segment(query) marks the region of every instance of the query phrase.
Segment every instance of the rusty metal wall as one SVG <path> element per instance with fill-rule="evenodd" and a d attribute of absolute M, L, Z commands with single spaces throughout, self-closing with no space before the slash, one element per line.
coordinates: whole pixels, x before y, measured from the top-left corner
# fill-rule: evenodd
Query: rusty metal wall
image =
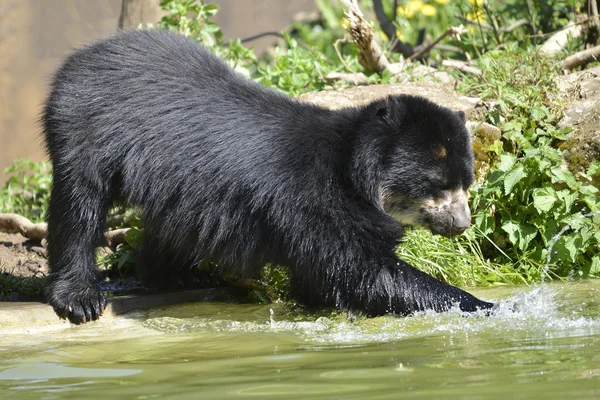
<path fill-rule="evenodd" d="M 15 159 L 23 157 L 39 161 L 45 157 L 38 121 L 41 106 L 46 96 L 49 81 L 63 58 L 76 47 L 108 35 L 116 30 L 122 0 L 0 0 L 0 172 Z M 309 12 L 315 9 L 314 0 L 209 0 L 205 2 L 219 4 L 219 12 L 216 19 L 227 38 L 244 37 L 267 31 L 278 31 L 288 26 L 294 15 L 300 11 Z M 252 44 L 259 50 L 265 48 L 273 39 L 266 38 Z M 0 174 L 0 185 L 5 181 Z"/>

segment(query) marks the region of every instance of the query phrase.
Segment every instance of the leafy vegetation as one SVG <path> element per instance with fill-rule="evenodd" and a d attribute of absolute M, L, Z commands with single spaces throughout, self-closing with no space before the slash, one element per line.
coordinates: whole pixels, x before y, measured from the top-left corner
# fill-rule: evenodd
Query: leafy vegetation
<path fill-rule="evenodd" d="M 50 192 L 50 186 L 52 181 L 50 164 L 46 162 L 36 163 L 28 160 L 20 159 L 16 159 L 14 163 L 3 171 L 8 177 L 4 188 L 0 189 L 0 213 L 16 213 L 24 216 L 35 222 L 40 222 L 45 218 Z"/>
<path fill-rule="evenodd" d="M 599 274 L 597 267 L 600 261 L 597 251 L 600 235 L 596 228 L 600 222 L 600 202 L 597 188 L 576 178 L 564 162 L 559 146 L 567 137 L 568 130 L 556 128 L 556 124 L 562 110 L 556 87 L 552 79 L 559 73 L 555 62 L 538 54 L 532 46 L 522 49 L 512 46 L 504 50 L 488 52 L 478 62 L 484 73 L 483 77 L 475 79 L 467 77 L 463 80 L 464 90 L 495 101 L 498 107 L 485 118 L 501 128 L 504 140 L 493 144 L 489 150 L 498 156 L 498 161 L 489 172 L 485 181 L 474 188 L 473 207 L 476 211 L 475 222 L 480 235 L 486 235 L 496 246 L 484 246 L 485 254 L 498 261 L 492 254 L 499 248 L 504 256 L 515 262 L 518 269 L 528 280 L 538 280 L 541 273 L 550 273 L 559 276 Z M 549 257 L 547 252 L 553 238 L 562 227 L 571 224 L 574 228 L 558 238 Z M 548 259 L 550 270 L 543 269 Z"/>
<path fill-rule="evenodd" d="M 435 236 L 421 229 L 410 230 L 397 251 L 404 259 L 440 279 L 463 286 L 502 283 L 534 282 L 545 278 L 600 277 L 600 213 L 598 189 L 590 183 L 600 181 L 600 161 L 593 162 L 575 175 L 567 166 L 561 146 L 567 138 L 568 130 L 556 127 L 564 108 L 555 81 L 561 72 L 558 61 L 539 54 L 537 49 L 550 32 L 560 29 L 583 12 L 580 0 L 558 0 L 543 2 L 464 0 L 407 0 L 393 11 L 393 1 L 383 1 L 384 11 L 394 28 L 390 38 L 376 22 L 376 38 L 391 62 L 402 62 L 404 55 L 394 47 L 398 40 L 417 50 L 428 36 L 434 38 L 452 26 L 465 25 L 461 38 L 449 38 L 430 52 L 424 62 L 443 69 L 439 60 L 449 56 L 465 61 L 473 60 L 481 75 L 447 71 L 459 78 L 458 90 L 487 102 L 489 111 L 476 115 L 479 121 L 490 123 L 502 129 L 501 139 L 485 144 L 481 151 L 488 155 L 489 167 L 471 190 L 474 228 L 458 238 L 450 239 Z M 218 11 L 217 6 L 194 0 L 160 0 L 161 6 L 169 13 L 158 24 L 159 28 L 173 30 L 193 38 L 217 53 L 239 72 L 262 84 L 282 91 L 292 96 L 349 84 L 344 82 L 331 83 L 324 78 L 331 72 L 361 72 L 356 46 L 345 39 L 343 8 L 338 1 L 316 0 L 321 16 L 316 20 L 295 23 L 283 36 L 284 40 L 267 55 L 259 57 L 239 39 L 225 43 L 220 28 L 211 19 Z M 45 213 L 50 182 L 49 165 L 19 160 L 4 172 L 10 175 L 7 186 L 0 191 L 0 212 L 17 212 L 37 222 Z M 121 215 L 111 227 L 136 227 L 115 253 L 101 261 L 125 274 L 138 249 L 143 229 L 133 210 L 114 210 L 112 216 Z M 288 277 L 284 267 L 266 266 L 260 277 L 271 298 L 285 295 Z M 415 79 L 410 72 L 419 63 L 409 63 L 401 75 L 366 73 L 370 83 L 383 83 Z M 570 41 L 564 52 L 583 49 L 585 38 Z M 371 1 L 359 2 L 367 17 L 376 20 Z"/>

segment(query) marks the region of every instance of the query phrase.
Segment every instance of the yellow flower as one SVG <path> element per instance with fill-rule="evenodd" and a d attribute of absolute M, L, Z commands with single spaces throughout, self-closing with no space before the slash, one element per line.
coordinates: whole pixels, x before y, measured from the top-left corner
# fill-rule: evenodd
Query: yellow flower
<path fill-rule="evenodd" d="M 449 0 L 435 0 L 436 3 L 443 5 L 445 5 L 449 3 Z"/>
<path fill-rule="evenodd" d="M 469 3 L 475 6 L 480 7 L 484 5 L 485 0 L 468 0 Z"/>
<path fill-rule="evenodd" d="M 426 16 L 430 17 L 435 15 L 436 13 L 436 8 L 433 6 L 428 4 L 424 4 L 421 9 L 421 13 Z"/>
<path fill-rule="evenodd" d="M 482 9 L 479 9 L 473 8 L 471 12 L 466 15 L 466 18 L 472 21 L 478 22 L 482 22 L 485 18 L 484 14 Z"/>
<path fill-rule="evenodd" d="M 403 16 L 407 18 L 412 18 L 416 12 L 420 12 L 425 4 L 420 0 L 409 0 L 405 7 L 399 6 L 397 9 L 397 14 L 401 16 Z"/>
<path fill-rule="evenodd" d="M 396 30 L 396 36 L 398 39 L 399 40 L 403 41 L 404 39 L 403 33 L 398 30 Z M 385 32 L 381 31 L 380 32 L 380 33 L 384 41 L 388 41 L 389 39 Z"/>

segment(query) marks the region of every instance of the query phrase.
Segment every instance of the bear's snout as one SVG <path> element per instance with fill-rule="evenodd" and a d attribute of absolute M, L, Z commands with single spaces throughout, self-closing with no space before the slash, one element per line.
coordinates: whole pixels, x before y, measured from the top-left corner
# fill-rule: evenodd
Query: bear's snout
<path fill-rule="evenodd" d="M 471 215 L 468 203 L 468 196 L 466 192 L 462 190 L 444 192 L 446 193 L 438 199 L 429 203 L 426 207 L 422 208 L 422 212 L 424 215 L 425 226 L 429 228 L 433 233 L 448 237 L 455 236 L 463 233 L 471 224 Z"/>

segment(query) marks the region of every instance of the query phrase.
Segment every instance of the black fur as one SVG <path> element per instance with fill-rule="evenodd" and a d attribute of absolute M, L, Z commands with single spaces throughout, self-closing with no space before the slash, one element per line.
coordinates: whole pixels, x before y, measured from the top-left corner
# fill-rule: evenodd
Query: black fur
<path fill-rule="evenodd" d="M 224 269 L 251 274 L 268 261 L 291 267 L 297 294 L 303 303 L 335 306 L 348 310 L 360 310 L 372 316 L 388 313 L 403 315 L 425 309 L 446 310 L 457 302 L 464 311 L 492 307 L 465 292 L 436 280 L 398 259 L 393 250 L 403 232 L 400 224 L 383 211 L 383 191 L 411 199 L 433 198 L 447 188 L 468 187 L 473 181 L 473 159 L 463 116 L 417 97 L 395 96 L 363 107 L 333 111 L 296 101 L 237 75 L 221 60 L 190 39 L 163 31 L 130 31 L 80 50 L 68 58 L 56 75 L 42 119 L 54 176 L 48 220 L 48 235 L 51 282 L 47 292 L 49 302 L 60 316 L 79 323 L 99 318 L 107 302 L 97 285 L 94 249 L 102 237 L 106 213 L 113 202 L 122 200 L 140 206 L 146 233 L 140 259 L 146 266 L 145 278 L 151 281 L 161 274 L 160 270 L 210 259 Z M 448 156 L 441 160 L 434 155 L 434 143 L 443 143 Z"/>

